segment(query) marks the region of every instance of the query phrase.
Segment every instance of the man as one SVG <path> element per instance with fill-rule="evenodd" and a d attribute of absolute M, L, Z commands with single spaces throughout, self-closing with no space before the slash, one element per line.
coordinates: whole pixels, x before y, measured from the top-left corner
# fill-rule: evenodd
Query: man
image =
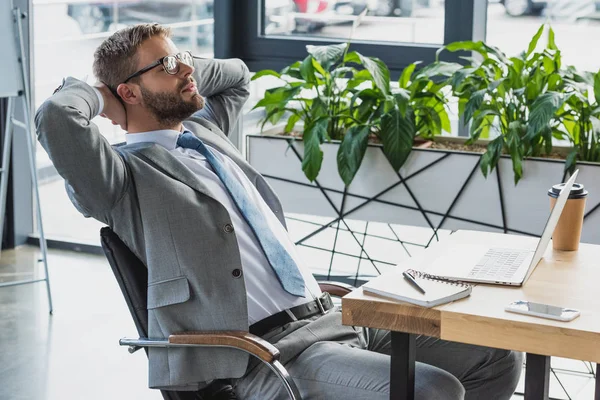
<path fill-rule="evenodd" d="M 326 301 L 325 314 L 316 305 L 321 293 L 312 275 L 301 261 L 286 231 L 281 204 L 264 179 L 244 160 L 227 138 L 248 96 L 249 72 L 240 60 L 199 60 L 179 51 L 171 41 L 168 30 L 155 24 L 140 25 L 119 31 L 102 43 L 95 53 L 94 71 L 100 82 L 93 87 L 70 77 L 39 109 L 35 118 L 40 141 L 66 182 L 71 200 L 81 212 L 108 224 L 148 267 L 148 300 L 149 336 L 164 338 L 173 332 L 195 330 L 249 330 L 274 344 L 281 351 L 281 359 L 306 399 L 385 399 L 389 397 L 390 333 L 341 325 L 341 313 Z M 416 390 L 418 399 L 460 399 L 464 397 L 471 399 L 509 399 L 517 383 L 521 368 L 521 354 L 422 338 L 418 339 Z M 273 374 L 243 352 L 231 349 L 151 349 L 149 353 L 150 387 L 174 390 L 195 390 L 214 379 L 233 378 L 238 396 L 243 399 L 286 399 L 285 392 Z M 127 145 L 113 149 L 90 120 L 100 113 L 127 131 Z"/>

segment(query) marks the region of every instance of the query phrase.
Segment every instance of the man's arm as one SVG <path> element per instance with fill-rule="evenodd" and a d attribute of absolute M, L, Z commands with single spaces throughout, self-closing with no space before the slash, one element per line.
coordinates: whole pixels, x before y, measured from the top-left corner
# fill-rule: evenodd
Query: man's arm
<path fill-rule="evenodd" d="M 76 199 L 80 206 L 92 216 L 96 217 L 112 208 L 125 192 L 128 180 L 126 168 L 122 159 L 100 133 L 98 127 L 89 120 L 99 113 L 100 103 L 98 96 L 92 87 L 73 78 L 67 78 L 63 86 L 38 109 L 35 120 L 38 138 L 59 173 L 73 189 Z M 106 97 L 104 108 L 107 109 Z"/>
<path fill-rule="evenodd" d="M 195 71 L 193 75 L 197 82 L 198 91 L 206 99 L 204 108 L 194 115 L 207 119 L 219 126 L 227 136 L 235 124 L 249 95 L 249 89 L 250 75 L 247 67 L 241 60 L 237 59 L 218 60 L 214 59 L 195 59 Z"/>

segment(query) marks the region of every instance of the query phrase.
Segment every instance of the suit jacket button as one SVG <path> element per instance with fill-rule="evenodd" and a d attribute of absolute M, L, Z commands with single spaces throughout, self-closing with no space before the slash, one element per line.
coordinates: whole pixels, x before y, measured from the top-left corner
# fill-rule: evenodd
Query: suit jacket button
<path fill-rule="evenodd" d="M 232 276 L 235 278 L 240 278 L 242 276 L 242 272 L 241 270 L 236 268 L 232 272 Z"/>
<path fill-rule="evenodd" d="M 229 224 L 230 223 L 224 225 L 223 230 L 227 233 L 231 233 L 235 230 L 234 229 L 233 225 Z"/>

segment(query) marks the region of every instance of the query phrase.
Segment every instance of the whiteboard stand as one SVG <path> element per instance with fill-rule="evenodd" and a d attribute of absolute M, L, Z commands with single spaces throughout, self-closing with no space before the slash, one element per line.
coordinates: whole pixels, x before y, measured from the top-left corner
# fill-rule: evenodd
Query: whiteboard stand
<path fill-rule="evenodd" d="M 9 175 L 10 159 L 12 145 L 13 127 L 24 129 L 27 140 L 28 153 L 32 184 L 34 189 L 36 213 L 39 232 L 39 239 L 42 256 L 40 260 L 44 266 L 45 277 L 41 279 L 25 280 L 12 282 L 0 283 L 0 287 L 12 286 L 40 282 L 46 282 L 50 315 L 53 309 L 47 261 L 47 247 L 43 227 L 35 157 L 36 147 L 32 137 L 33 127 L 30 109 L 31 94 L 27 72 L 27 59 L 23 40 L 22 19 L 27 17 L 19 8 L 13 7 L 11 2 L 11 9 L 17 47 L 16 54 L 20 67 L 20 78 L 23 90 L 19 90 L 15 96 L 9 96 L 6 117 L 5 133 L 3 145 L 2 164 L 0 171 L 0 244 L 2 240 Z M 23 105 L 25 122 L 20 121 L 15 118 L 15 104 L 20 98 Z"/>

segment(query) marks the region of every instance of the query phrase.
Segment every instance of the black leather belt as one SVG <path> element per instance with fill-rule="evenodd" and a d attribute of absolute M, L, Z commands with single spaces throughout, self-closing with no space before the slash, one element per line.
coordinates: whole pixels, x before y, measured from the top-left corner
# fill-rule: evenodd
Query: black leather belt
<path fill-rule="evenodd" d="M 249 328 L 249 332 L 258 336 L 262 336 L 273 329 L 279 327 L 296 320 L 306 319 L 319 314 L 323 314 L 334 306 L 329 293 L 325 292 L 315 300 L 291 308 L 277 313 L 263 319 L 253 324 Z M 295 318 L 295 319 L 289 314 L 290 312 Z"/>

